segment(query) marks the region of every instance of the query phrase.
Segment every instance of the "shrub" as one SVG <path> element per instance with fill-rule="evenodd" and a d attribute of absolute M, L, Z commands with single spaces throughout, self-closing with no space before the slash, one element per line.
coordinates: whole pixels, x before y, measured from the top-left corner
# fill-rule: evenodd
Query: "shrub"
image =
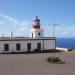
<path fill-rule="evenodd" d="M 48 63 L 61 63 L 59 64 L 64 63 L 66 62 L 64 62 L 58 57 L 48 57 L 47 60 Z"/>

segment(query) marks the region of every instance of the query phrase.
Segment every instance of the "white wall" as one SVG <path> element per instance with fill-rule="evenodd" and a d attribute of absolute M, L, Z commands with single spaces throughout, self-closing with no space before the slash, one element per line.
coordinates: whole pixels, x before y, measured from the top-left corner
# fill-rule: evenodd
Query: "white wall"
<path fill-rule="evenodd" d="M 44 36 L 43 31 L 44 33 L 43 29 L 32 29 L 31 32 L 30 37 L 32 37 L 32 32 L 33 34 L 33 38 L 39 37 L 43 37 Z M 40 35 L 37 34 L 40 33 Z"/>
<path fill-rule="evenodd" d="M 32 50 L 37 49 L 37 43 L 41 43 L 41 50 L 43 50 L 43 43 L 44 45 L 44 50 L 51 49 L 55 49 L 55 40 L 43 40 L 45 41 L 41 40 L 27 40 L 23 41 L 0 41 L 0 52 L 3 52 L 4 50 L 4 44 L 9 44 L 9 52 L 17 51 L 16 50 L 16 43 L 20 43 L 21 45 L 21 50 L 19 51 L 23 51 L 21 52 L 26 51 L 27 51 L 27 43 L 31 43 L 31 51 L 34 51 Z"/>
<path fill-rule="evenodd" d="M 44 47 L 45 51 L 47 49 L 55 49 L 55 40 L 44 40 Z"/>

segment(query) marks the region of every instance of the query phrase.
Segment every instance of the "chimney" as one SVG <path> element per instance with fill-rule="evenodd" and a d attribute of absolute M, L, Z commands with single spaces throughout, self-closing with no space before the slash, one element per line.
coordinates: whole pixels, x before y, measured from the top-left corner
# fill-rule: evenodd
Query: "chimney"
<path fill-rule="evenodd" d="M 11 31 L 11 37 L 13 37 L 13 33 Z"/>

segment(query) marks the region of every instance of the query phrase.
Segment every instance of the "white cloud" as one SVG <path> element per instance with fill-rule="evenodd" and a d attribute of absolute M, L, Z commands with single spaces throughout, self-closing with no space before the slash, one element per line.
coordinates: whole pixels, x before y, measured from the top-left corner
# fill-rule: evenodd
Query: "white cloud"
<path fill-rule="evenodd" d="M 17 29 L 17 31 L 22 32 L 28 31 L 27 32 L 30 30 L 31 26 L 32 26 L 30 21 L 21 21 L 18 26 Z"/>
<path fill-rule="evenodd" d="M 14 32 L 16 33 L 13 33 L 13 36 L 18 37 L 22 35 L 18 32 Z"/>
<path fill-rule="evenodd" d="M 28 30 L 28 27 L 21 27 L 16 30 L 20 31 L 24 31 Z"/>
<path fill-rule="evenodd" d="M 12 22 L 13 25 L 16 25 L 18 22 L 18 20 L 17 20 L 12 17 L 8 16 L 4 14 L 1 14 L 0 12 L 0 17 L 1 17 L 5 20 L 10 21 L 8 22 Z"/>
<path fill-rule="evenodd" d="M 2 29 L 3 30 L 2 28 L 0 27 L 1 28 L 0 31 L 0 34 L 4 33 L 7 33 L 9 35 L 8 33 L 10 33 L 10 31 L 14 32 L 15 37 L 16 36 L 20 36 L 21 34 L 21 37 L 24 33 L 24 36 L 29 34 L 29 32 L 32 26 L 32 22 L 31 21 L 23 20 L 21 21 L 20 19 L 20 21 L 10 16 L 8 16 L 4 14 L 1 14 L 0 12 L 0 25 L 4 27 L 7 27 L 3 29 L 5 30 L 1 33 L 1 30 Z M 75 37 L 75 26 L 73 25 L 70 26 L 66 25 L 61 26 L 63 25 L 58 25 L 60 26 L 56 26 L 55 32 L 57 37 Z M 43 26 L 40 28 L 43 28 L 45 32 L 44 32 L 46 36 L 53 36 L 53 26 Z M 8 28 L 9 28 L 9 29 L 8 30 Z"/>
<path fill-rule="evenodd" d="M 75 26 L 73 25 L 69 26 L 65 25 L 66 26 L 60 26 L 56 28 L 56 36 L 63 37 L 75 37 Z"/>
<path fill-rule="evenodd" d="M 70 32 L 69 31 L 66 31 L 62 32 L 62 35 L 66 35 Z"/>
<path fill-rule="evenodd" d="M 14 32 L 14 35 L 19 36 L 17 35 L 28 34 L 25 32 L 28 32 L 30 28 L 32 25 L 31 26 L 31 21 L 22 20 L 22 22 L 20 19 L 20 21 L 10 16 L 8 16 L 4 14 L 0 13 L 0 25 L 4 24 L 3 25 L 2 27 L 5 29 L 4 30 L 2 33 L 8 32 L 7 33 L 11 31 Z M 6 28 L 4 28 L 4 27 L 5 27 Z M 9 28 L 9 29 L 8 30 L 8 28 Z M 4 33 L 4 35 L 5 35 L 5 34 Z M 2 30 L 3 30 L 3 29 L 2 29 Z"/>
<path fill-rule="evenodd" d="M 21 22 L 20 25 L 22 26 L 26 26 L 32 24 L 30 23 L 32 22 L 28 21 L 25 20 Z"/>

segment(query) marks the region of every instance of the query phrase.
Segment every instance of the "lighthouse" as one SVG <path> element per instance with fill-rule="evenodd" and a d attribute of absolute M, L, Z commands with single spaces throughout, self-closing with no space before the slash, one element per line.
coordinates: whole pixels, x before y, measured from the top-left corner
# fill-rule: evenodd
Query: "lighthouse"
<path fill-rule="evenodd" d="M 32 28 L 30 35 L 31 38 L 35 38 L 44 37 L 43 32 L 44 32 L 40 25 L 40 18 L 39 20 L 38 16 L 36 16 L 33 22 L 34 22 Z"/>

